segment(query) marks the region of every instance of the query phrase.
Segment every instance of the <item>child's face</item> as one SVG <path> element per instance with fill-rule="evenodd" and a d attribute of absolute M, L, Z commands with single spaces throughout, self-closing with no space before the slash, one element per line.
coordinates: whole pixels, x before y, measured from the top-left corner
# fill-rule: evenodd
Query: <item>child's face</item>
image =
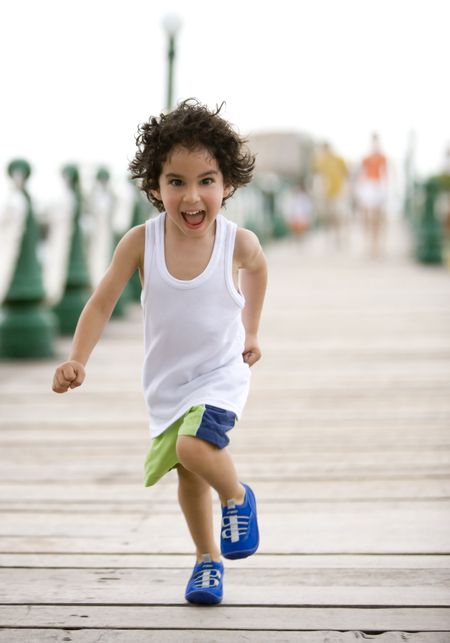
<path fill-rule="evenodd" d="M 224 185 L 223 176 L 216 161 L 206 149 L 189 150 L 178 145 L 173 151 L 163 166 L 161 175 L 159 179 L 159 190 L 153 191 L 153 195 L 162 201 L 167 214 L 168 224 L 172 224 L 185 235 L 201 236 L 208 232 L 214 223 L 222 204 L 223 198 L 229 195 L 231 188 Z"/>

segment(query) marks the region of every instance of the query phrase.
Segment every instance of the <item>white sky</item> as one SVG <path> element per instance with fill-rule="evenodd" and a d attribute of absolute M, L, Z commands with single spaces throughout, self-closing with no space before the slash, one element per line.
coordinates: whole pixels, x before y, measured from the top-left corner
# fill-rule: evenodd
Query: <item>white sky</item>
<path fill-rule="evenodd" d="M 0 129 L 1 175 L 10 159 L 20 155 L 32 161 L 36 186 L 57 174 L 62 163 L 74 160 L 87 164 L 107 163 L 116 172 L 124 172 L 134 150 L 134 136 L 137 124 L 165 107 L 166 39 L 162 26 L 163 15 L 175 11 L 184 22 L 178 37 L 175 95 L 177 99 L 194 96 L 211 106 L 224 100 L 228 103 L 223 114 L 243 132 L 264 130 L 299 130 L 330 141 L 343 156 L 356 162 L 367 149 L 370 132 L 378 130 L 385 151 L 400 169 L 410 131 L 414 129 L 416 141 L 416 164 L 420 174 L 439 170 L 450 135 L 450 1 L 442 0 L 280 0 L 270 3 L 264 0 L 182 0 L 169 2 L 146 0 L 18 0 L 0 3 L 1 110 Z"/>

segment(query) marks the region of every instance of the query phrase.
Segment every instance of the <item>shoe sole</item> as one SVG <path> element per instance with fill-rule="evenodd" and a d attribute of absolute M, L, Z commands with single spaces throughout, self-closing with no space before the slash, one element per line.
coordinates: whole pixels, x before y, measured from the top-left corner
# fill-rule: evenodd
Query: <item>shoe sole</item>
<path fill-rule="evenodd" d="M 257 540 L 256 545 L 251 549 L 242 550 L 238 551 L 234 551 L 227 553 L 221 552 L 222 556 L 227 559 L 232 560 L 240 559 L 248 557 L 254 554 L 257 550 L 259 546 L 259 530 L 257 520 L 256 499 L 254 494 L 251 488 L 246 485 L 246 493 L 250 492 L 253 501 L 254 509 L 253 508 L 256 520 L 257 528 Z"/>
<path fill-rule="evenodd" d="M 198 590 L 191 592 L 185 596 L 186 600 L 191 603 L 196 604 L 201 604 L 208 605 L 217 604 L 222 601 L 222 597 L 218 597 L 214 595 L 209 592 L 197 591 Z"/>
<path fill-rule="evenodd" d="M 250 550 L 245 550 L 234 552 L 230 552 L 229 554 L 223 553 L 222 554 L 224 558 L 231 560 L 240 559 L 248 557 L 254 554 L 257 550 L 259 546 L 259 540 L 256 546 L 256 547 Z"/>

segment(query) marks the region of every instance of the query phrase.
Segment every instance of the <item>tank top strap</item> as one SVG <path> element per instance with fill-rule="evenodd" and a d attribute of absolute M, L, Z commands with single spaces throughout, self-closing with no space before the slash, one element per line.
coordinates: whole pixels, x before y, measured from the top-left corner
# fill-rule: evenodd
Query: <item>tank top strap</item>
<path fill-rule="evenodd" d="M 144 261 L 143 271 L 144 281 L 143 287 L 141 293 L 141 304 L 145 301 L 147 294 L 152 266 L 155 256 L 155 246 L 157 225 L 161 215 L 148 219 L 145 223 L 145 238 Z"/>

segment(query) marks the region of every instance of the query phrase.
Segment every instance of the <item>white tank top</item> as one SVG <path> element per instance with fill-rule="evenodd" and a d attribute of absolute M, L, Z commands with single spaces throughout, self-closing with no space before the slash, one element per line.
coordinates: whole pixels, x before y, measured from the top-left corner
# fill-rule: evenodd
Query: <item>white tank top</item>
<path fill-rule="evenodd" d="M 144 284 L 141 298 L 144 314 L 144 340 L 145 350 L 143 372 L 144 394 L 150 417 L 150 431 L 153 438 L 159 435 L 192 406 L 208 404 L 231 411 L 240 417 L 247 398 L 250 379 L 250 368 L 243 360 L 245 334 L 241 314 L 246 300 L 234 285 L 232 271 L 234 246 L 237 226 L 219 213 L 216 222 L 216 232 L 214 246 L 210 260 L 203 272 L 192 280 L 179 280 L 170 274 L 166 265 L 164 247 L 165 212 L 145 223 Z"/>

